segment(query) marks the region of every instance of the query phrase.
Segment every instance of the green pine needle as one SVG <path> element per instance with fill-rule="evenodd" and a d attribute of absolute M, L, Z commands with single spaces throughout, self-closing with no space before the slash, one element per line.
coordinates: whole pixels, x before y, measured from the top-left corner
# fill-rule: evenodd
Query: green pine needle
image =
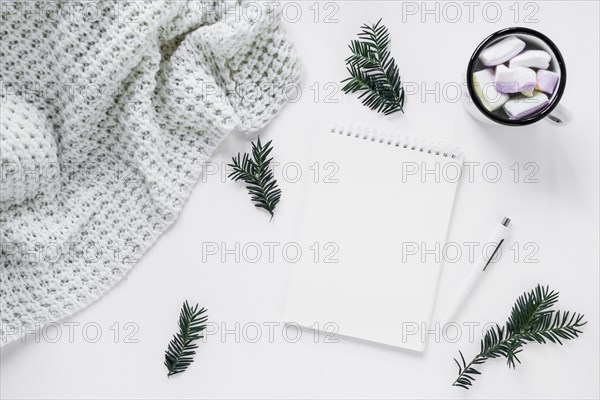
<path fill-rule="evenodd" d="M 475 380 L 475 376 L 481 373 L 473 366 L 482 364 L 489 359 L 501 357 L 506 358 L 509 368 L 515 368 L 516 363 L 521 363 L 518 356 L 528 342 L 535 342 L 543 344 L 550 342 L 562 345 L 562 340 L 569 340 L 577 338 L 582 332 L 580 328 L 588 322 L 583 320 L 584 315 L 567 311 L 551 310 L 560 297 L 558 292 L 550 291 L 548 287 L 543 287 L 538 284 L 531 292 L 525 293 L 518 298 L 512 309 L 510 317 L 504 327 L 496 326 L 488 330 L 481 342 L 480 353 L 476 355 L 472 361 L 467 364 L 461 351 L 459 351 L 461 361 L 454 359 L 459 369 L 459 376 L 452 385 L 468 389 Z"/>
<path fill-rule="evenodd" d="M 390 41 L 388 29 L 381 24 L 381 18 L 375 25 L 365 25 L 361 27 L 362 31 L 358 36 L 359 40 L 353 40 L 349 46 L 352 55 L 345 60 L 350 77 L 342 81 L 345 85 L 342 90 L 346 93 L 362 92 L 359 97 L 364 105 L 377 112 L 381 112 L 387 115 L 403 110 L 405 95 L 396 61 L 390 54 L 388 49 Z"/>
<path fill-rule="evenodd" d="M 195 354 L 195 350 L 198 346 L 192 342 L 202 338 L 201 332 L 205 330 L 206 326 L 207 316 L 203 315 L 206 311 L 205 307 L 199 310 L 198 304 L 192 309 L 186 300 L 182 307 L 179 318 L 179 332 L 173 336 L 165 353 L 165 361 L 164 363 L 168 370 L 168 376 L 174 375 L 185 371 L 193 361 L 193 357 Z"/>
<path fill-rule="evenodd" d="M 233 168 L 233 172 L 228 176 L 236 182 L 242 180 L 247 184 L 247 188 L 256 207 L 264 209 L 270 213 L 272 219 L 274 215 L 274 211 L 281 198 L 281 191 L 278 187 L 272 170 L 270 167 L 272 160 L 269 156 L 272 150 L 271 140 L 263 146 L 259 137 L 257 143 L 252 142 L 252 160 L 247 152 L 242 157 L 239 152 L 237 156 L 232 158 L 233 163 L 227 165 Z"/>

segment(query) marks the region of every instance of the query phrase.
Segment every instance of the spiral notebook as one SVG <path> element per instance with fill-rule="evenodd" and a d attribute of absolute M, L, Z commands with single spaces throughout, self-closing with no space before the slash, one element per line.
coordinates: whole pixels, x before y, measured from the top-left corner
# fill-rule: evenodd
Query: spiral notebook
<path fill-rule="evenodd" d="M 286 322 L 335 334 L 423 352 L 441 264 L 443 249 L 452 212 L 455 194 L 463 163 L 461 152 L 453 147 L 421 138 L 401 137 L 393 134 L 360 129 L 335 127 L 321 133 L 311 147 L 314 151 L 313 160 L 322 173 L 309 187 L 301 238 L 303 245 L 310 249 L 293 268 L 284 317 Z"/>

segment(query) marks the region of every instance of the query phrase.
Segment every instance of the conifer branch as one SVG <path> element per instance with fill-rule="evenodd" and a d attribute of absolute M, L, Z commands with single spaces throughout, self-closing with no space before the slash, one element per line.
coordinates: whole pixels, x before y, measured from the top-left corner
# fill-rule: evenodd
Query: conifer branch
<path fill-rule="evenodd" d="M 227 164 L 234 170 L 228 176 L 235 181 L 244 181 L 252 200 L 257 208 L 262 208 L 269 212 L 272 220 L 274 215 L 274 211 L 281 198 L 281 190 L 278 188 L 277 183 L 270 165 L 273 159 L 268 157 L 272 150 L 271 144 L 272 140 L 263 145 L 258 137 L 257 143 L 252 142 L 252 159 L 247 152 L 242 156 L 239 152 L 237 157 L 232 157 L 232 164 Z"/>
<path fill-rule="evenodd" d="M 482 364 L 489 359 L 501 357 L 506 358 L 509 368 L 515 368 L 516 363 L 521 363 L 518 355 L 527 343 L 534 342 L 544 344 L 548 342 L 557 343 L 561 345 L 563 340 L 569 340 L 577 338 L 582 332 L 580 328 L 588 322 L 583 320 L 584 315 L 567 311 L 551 310 L 558 300 L 559 293 L 539 285 L 530 292 L 522 294 L 516 301 L 512 309 L 509 319 L 504 327 L 497 325 L 488 330 L 481 341 L 480 352 L 467 364 L 461 351 L 459 351 L 461 360 L 454 359 L 459 369 L 459 375 L 452 385 L 468 389 L 472 386 L 476 376 L 481 374 L 474 366 Z"/>
<path fill-rule="evenodd" d="M 352 54 L 345 60 L 350 77 L 342 81 L 345 85 L 342 90 L 346 93 L 362 92 L 359 97 L 364 105 L 377 112 L 381 112 L 387 115 L 403 110 L 405 95 L 396 61 L 390 54 L 388 47 L 390 42 L 389 33 L 386 27 L 381 24 L 381 18 L 375 25 L 365 25 L 361 27 L 362 31 L 358 36 L 359 40 L 353 40 L 349 46 Z"/>
<path fill-rule="evenodd" d="M 174 375 L 185 371 L 193 361 L 193 357 L 195 354 L 195 350 L 198 346 L 192 342 L 202 338 L 201 332 L 205 330 L 206 326 L 207 316 L 203 315 L 206 311 L 205 307 L 199 310 L 198 304 L 192 309 L 186 300 L 181 308 L 178 324 L 179 328 L 179 332 L 173 336 L 165 353 L 165 361 L 164 363 L 168 370 L 168 376 Z"/>

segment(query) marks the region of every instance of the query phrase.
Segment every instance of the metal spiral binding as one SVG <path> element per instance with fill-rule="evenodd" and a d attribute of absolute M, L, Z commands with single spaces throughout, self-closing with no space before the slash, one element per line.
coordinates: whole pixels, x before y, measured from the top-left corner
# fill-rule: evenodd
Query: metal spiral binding
<path fill-rule="evenodd" d="M 333 133 L 364 140 L 369 140 L 373 142 L 377 142 L 409 150 L 418 151 L 449 158 L 457 159 L 462 158 L 462 152 L 456 147 L 452 147 L 441 141 L 428 140 L 404 135 L 402 136 L 392 135 L 391 133 L 376 129 L 366 128 L 361 126 L 357 127 L 350 126 L 346 127 L 338 126 L 334 126 L 329 130 Z"/>

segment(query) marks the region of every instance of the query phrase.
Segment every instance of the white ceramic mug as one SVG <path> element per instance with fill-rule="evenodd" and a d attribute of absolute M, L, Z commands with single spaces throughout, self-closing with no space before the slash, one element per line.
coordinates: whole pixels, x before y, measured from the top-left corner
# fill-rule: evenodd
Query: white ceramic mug
<path fill-rule="evenodd" d="M 485 123 L 512 126 L 520 126 L 529 125 L 544 120 L 554 125 L 565 126 L 572 120 L 573 115 L 565 106 L 558 104 L 565 90 L 567 77 L 565 63 L 562 55 L 555 44 L 546 36 L 534 30 L 527 28 L 513 27 L 504 29 L 494 33 L 480 43 L 472 55 L 466 70 L 462 76 L 463 80 L 463 103 L 468 112 L 475 118 Z M 481 52 L 492 44 L 509 36 L 515 36 L 538 49 L 542 49 L 551 55 L 551 61 L 549 69 L 558 72 L 560 76 L 559 81 L 549 101 L 548 105 L 531 115 L 521 119 L 514 119 L 504 118 L 487 110 L 476 95 L 473 86 L 473 73 Z"/>

